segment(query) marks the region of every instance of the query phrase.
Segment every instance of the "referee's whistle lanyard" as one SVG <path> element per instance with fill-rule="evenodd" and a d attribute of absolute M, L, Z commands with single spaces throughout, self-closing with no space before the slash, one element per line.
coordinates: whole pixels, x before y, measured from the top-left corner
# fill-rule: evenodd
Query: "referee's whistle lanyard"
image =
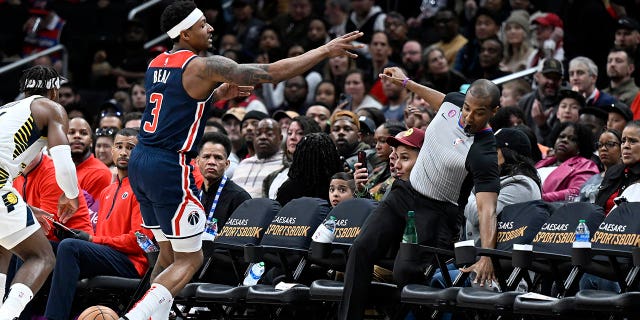
<path fill-rule="evenodd" d="M 223 176 L 220 183 L 215 195 L 211 208 L 207 217 L 207 221 L 206 226 L 209 227 L 212 225 L 213 221 L 214 213 L 216 208 L 222 191 L 228 179 L 227 175 L 223 175 Z M 199 196 L 201 202 L 205 191 L 201 190 Z"/>

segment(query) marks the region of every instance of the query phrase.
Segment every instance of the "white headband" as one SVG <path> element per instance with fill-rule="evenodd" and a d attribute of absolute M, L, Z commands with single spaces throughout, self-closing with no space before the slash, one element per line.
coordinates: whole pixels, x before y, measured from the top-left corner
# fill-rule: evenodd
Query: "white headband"
<path fill-rule="evenodd" d="M 44 80 L 26 79 L 25 82 L 25 89 L 59 89 L 60 87 L 60 79 L 59 77 L 55 77 L 48 80 Z"/>
<path fill-rule="evenodd" d="M 179 23 L 168 31 L 165 33 L 172 39 L 173 39 L 179 36 L 181 31 L 188 29 L 192 26 L 197 22 L 198 22 L 203 15 L 203 13 L 199 8 L 195 8 L 190 14 Z"/>

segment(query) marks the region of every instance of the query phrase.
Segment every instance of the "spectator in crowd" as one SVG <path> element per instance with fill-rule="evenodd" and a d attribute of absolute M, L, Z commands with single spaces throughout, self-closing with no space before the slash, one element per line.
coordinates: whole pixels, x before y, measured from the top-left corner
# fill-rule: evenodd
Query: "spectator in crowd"
<path fill-rule="evenodd" d="M 510 128 L 515 127 L 519 125 L 526 125 L 524 114 L 522 110 L 517 107 L 512 106 L 510 107 L 506 107 L 502 106 L 496 113 L 496 115 L 490 119 L 489 123 L 493 129 L 497 131 L 502 128 Z"/>
<path fill-rule="evenodd" d="M 87 197 L 83 196 L 79 197 L 77 210 L 66 221 L 62 222 L 65 218 L 58 214 L 58 203 L 62 190 L 56 182 L 54 161 L 43 153 L 38 155 L 27 165 L 19 176 L 13 181 L 13 187 L 18 190 L 26 203 L 33 207 L 37 208 L 51 214 L 54 219 L 62 223 L 67 227 L 82 230 L 88 233 L 92 234 L 94 230 L 92 226 L 92 216 L 97 210 L 98 205 L 91 196 Z M 55 229 L 51 228 L 44 230 L 45 234 L 50 241 L 58 241 L 62 240 L 54 233 Z M 80 194 L 83 194 L 84 190 L 80 190 Z M 51 225 L 47 220 L 46 224 Z"/>
<path fill-rule="evenodd" d="M 327 0 L 325 3 L 325 7 L 324 16 L 327 21 L 329 25 L 328 33 L 331 38 L 335 38 L 344 35 L 346 32 L 346 25 L 350 8 L 350 0 Z"/>
<path fill-rule="evenodd" d="M 227 157 L 231 152 L 231 142 L 228 137 L 220 133 L 210 133 L 204 134 L 198 148 L 198 156 L 196 160 L 199 169 L 204 178 L 204 181 L 200 188 L 199 198 L 203 206 L 207 218 L 212 215 L 217 221 L 217 226 L 219 231 L 222 229 L 230 215 L 246 200 L 252 197 L 225 174 L 230 162 Z"/>
<path fill-rule="evenodd" d="M 444 56 L 450 68 L 454 68 L 457 53 L 467 44 L 468 40 L 460 32 L 460 24 L 457 16 L 451 9 L 443 8 L 437 12 L 434 18 L 435 29 L 440 37 L 440 41 L 436 42 L 434 45 L 442 50 Z"/>
<path fill-rule="evenodd" d="M 265 113 L 257 111 L 250 111 L 245 114 L 240 124 L 241 128 L 241 135 L 247 147 L 247 158 L 255 155 L 255 141 L 257 133 L 257 127 L 260 120 L 268 118 L 268 115 Z"/>
<path fill-rule="evenodd" d="M 369 94 L 382 103 L 385 103 L 387 99 L 382 88 L 382 84 L 380 80 L 377 76 L 385 67 L 398 66 L 395 62 L 391 61 L 390 57 L 392 53 L 392 48 L 390 47 L 388 35 L 384 32 L 375 32 L 372 36 L 371 42 L 369 44 L 369 49 L 371 57 L 371 60 L 366 62 L 361 68 L 365 73 L 367 82 L 372 84 L 370 89 L 368 90 Z"/>
<path fill-rule="evenodd" d="M 244 108 L 234 108 L 227 110 L 221 119 L 223 125 L 232 144 L 232 150 L 228 157 L 231 163 L 227 173 L 228 177 L 233 177 L 233 171 L 242 158 L 243 160 L 247 154 L 247 147 L 241 133 L 241 124 L 246 112 Z"/>
<path fill-rule="evenodd" d="M 117 169 L 113 161 L 112 150 L 116 133 L 119 129 L 117 128 L 112 127 L 108 128 L 97 128 L 95 132 L 96 140 L 94 153 L 95 157 L 107 166 L 113 174 L 114 179 L 117 175 Z"/>
<path fill-rule="evenodd" d="M 583 125 L 572 122 L 566 122 L 560 124 L 551 135 L 554 139 L 555 143 L 553 156 L 550 156 L 538 162 L 535 167 L 537 168 L 542 182 L 542 199 L 549 202 L 571 200 L 579 194 L 581 186 L 593 175 L 599 172 L 595 163 L 590 159 L 594 150 L 593 140 L 591 131 Z"/>
<path fill-rule="evenodd" d="M 294 153 L 290 169 L 288 173 L 288 178 L 280 187 L 277 192 L 276 200 L 283 206 L 292 200 L 302 197 L 310 197 L 321 198 L 329 201 L 327 192 L 331 178 L 335 173 L 343 171 L 342 163 L 335 147 L 330 137 L 324 133 L 317 132 L 305 135 L 298 144 Z"/>
<path fill-rule="evenodd" d="M 281 128 L 283 139 L 286 142 L 289 127 L 291 123 L 294 118 L 299 116 L 298 112 L 292 111 L 287 111 L 279 110 L 275 112 L 274 111 L 272 118 L 278 122 Z"/>
<path fill-rule="evenodd" d="M 404 111 L 406 105 L 408 94 L 405 88 L 396 85 L 389 81 L 382 80 L 382 87 L 384 94 L 387 98 L 387 103 L 384 105 L 382 110 L 387 121 L 400 121 L 403 119 Z"/>
<path fill-rule="evenodd" d="M 277 106 L 276 110 L 290 111 L 294 111 L 298 113 L 304 113 L 307 107 L 306 100 L 308 92 L 308 87 L 307 82 L 303 76 L 295 76 L 285 81 L 284 95 L 284 99 L 283 103 Z"/>
<path fill-rule="evenodd" d="M 541 61 L 535 74 L 534 79 L 537 85 L 537 89 L 521 98 L 517 105 L 523 110 L 527 122 L 532 128 L 536 134 L 539 142 L 543 141 L 544 137 L 541 133 L 539 127 L 547 126 L 552 127 L 556 119 L 552 116 L 555 104 L 557 101 L 560 87 L 562 82 L 563 72 L 562 62 L 554 59 L 547 59 Z"/>
<path fill-rule="evenodd" d="M 270 25 L 266 25 L 261 29 L 258 45 L 258 54 L 255 60 L 258 63 L 267 63 L 271 61 L 276 61 L 280 59 L 284 56 L 284 51 L 282 45 L 283 43 L 280 32 L 274 27 Z"/>
<path fill-rule="evenodd" d="M 602 91 L 612 96 L 617 100 L 630 106 L 637 95 L 639 91 L 639 89 L 632 77 L 635 67 L 633 57 L 630 57 L 628 52 L 622 49 L 613 48 L 610 52 L 608 56 L 606 73 L 610 80 L 610 86 Z"/>
<path fill-rule="evenodd" d="M 597 138 L 603 131 L 606 125 L 607 120 L 608 116 L 608 112 L 604 108 L 596 107 L 585 107 L 580 109 L 580 113 L 579 122 L 588 127 L 592 131 L 594 138 Z"/>
<path fill-rule="evenodd" d="M 260 31 L 265 23 L 253 15 L 253 8 L 252 1 L 244 0 L 233 0 L 231 4 L 233 12 L 234 20 L 233 24 L 230 27 L 230 31 L 237 36 L 237 42 L 241 45 L 243 50 L 252 53 L 254 56 L 258 52 L 257 48 Z"/>
<path fill-rule="evenodd" d="M 255 155 L 241 161 L 234 171 L 234 180 L 238 185 L 249 193 L 253 199 L 262 197 L 262 187 L 264 179 L 271 173 L 282 168 L 282 161 L 283 153 L 281 149 L 282 136 L 280 127 L 277 121 L 270 118 L 265 118 L 257 122 L 255 133 L 255 140 L 251 138 L 255 151 Z"/>
<path fill-rule="evenodd" d="M 560 100 L 555 108 L 556 112 L 555 117 L 557 120 L 553 127 L 556 127 L 565 122 L 578 122 L 580 118 L 580 110 L 585 107 L 585 100 L 579 92 L 567 89 L 562 89 L 560 92 Z M 545 126 L 539 127 L 542 134 L 549 138 L 545 140 L 544 145 L 551 146 L 549 145 L 554 145 L 555 141 L 550 136 L 551 131 L 553 131 L 553 128 L 549 128 Z"/>
<path fill-rule="evenodd" d="M 366 143 L 361 142 L 361 138 L 359 133 L 361 124 L 357 115 L 349 111 L 338 111 L 332 115 L 330 122 L 331 124 L 331 138 L 336 146 L 339 154 L 344 160 L 357 156 L 358 151 L 364 151 L 371 148 Z"/>
<path fill-rule="evenodd" d="M 328 42 L 331 39 L 328 33 L 328 24 L 323 19 L 317 18 L 312 18 L 309 23 L 307 34 L 306 44 L 304 47 L 305 51 L 321 46 Z"/>
<path fill-rule="evenodd" d="M 204 130 L 204 133 L 213 132 L 218 132 L 226 136 L 228 136 L 226 131 L 223 126 L 221 122 L 214 118 L 209 118 L 206 122 Z"/>
<path fill-rule="evenodd" d="M 122 113 L 119 111 L 110 111 L 104 110 L 106 111 L 101 112 L 98 119 L 98 123 L 97 128 L 115 128 L 119 130 L 123 127 L 123 122 L 121 118 Z"/>
<path fill-rule="evenodd" d="M 365 34 L 358 40 L 361 42 L 367 44 L 371 42 L 374 32 L 379 31 L 384 31 L 384 22 L 386 15 L 379 6 L 375 5 L 375 0 L 361 0 L 355 1 L 351 0 L 351 10 L 345 28 L 346 33 L 357 30 L 362 32 Z M 361 51 L 366 52 L 366 50 L 362 50 Z"/>
<path fill-rule="evenodd" d="M 404 116 L 404 123 L 407 128 L 417 128 L 425 131 L 428 126 L 433 119 L 434 113 L 427 106 L 423 105 L 424 99 L 414 94 L 410 94 L 409 103 L 405 109 Z"/>
<path fill-rule="evenodd" d="M 585 97 L 587 105 L 594 106 L 608 105 L 612 104 L 615 100 L 611 95 L 603 92 L 596 88 L 596 83 L 598 76 L 598 67 L 592 60 L 586 57 L 576 57 L 571 60 L 569 64 L 569 80 L 573 90 L 577 91 Z"/>
<path fill-rule="evenodd" d="M 360 129 L 359 133 L 361 141 L 368 145 L 370 149 L 372 155 L 375 144 L 374 134 L 376 130 L 376 126 L 374 121 L 370 118 L 363 114 L 363 109 L 360 109 L 356 114 L 360 123 Z"/>
<path fill-rule="evenodd" d="M 622 194 L 624 190 L 640 181 L 640 143 L 640 121 L 632 121 L 627 124 L 622 133 L 621 145 L 622 155 L 622 163 L 610 167 L 606 172 L 601 183 L 596 199 L 595 203 L 605 209 L 605 214 L 608 214 L 614 206 L 614 199 Z"/>
<path fill-rule="evenodd" d="M 357 177 L 356 182 L 356 197 L 371 198 L 380 201 L 391 185 L 389 184 L 383 185 L 391 175 L 391 169 L 390 156 L 393 151 L 391 145 L 387 143 L 388 139 L 394 137 L 407 128 L 402 123 L 395 121 L 391 121 L 381 124 L 375 131 L 375 153 L 371 153 L 367 158 L 367 163 L 371 165 L 371 170 L 368 165 L 366 168 L 363 163 L 356 162 L 354 166 L 354 177 Z"/>
<path fill-rule="evenodd" d="M 424 62 L 426 66 L 426 72 L 424 80 L 430 83 L 430 87 L 442 92 L 450 92 L 459 91 L 462 85 L 468 83 L 468 80 L 463 75 L 456 71 L 451 69 L 447 63 L 444 51 L 440 48 L 436 46 L 431 46 L 425 50 L 424 57 Z"/>
<path fill-rule="evenodd" d="M 384 33 L 388 35 L 388 39 L 389 45 L 392 51 L 390 56 L 390 60 L 398 62 L 401 61 L 402 57 L 401 55 L 403 46 L 409 39 L 408 36 L 408 27 L 405 20 L 404 16 L 397 12 L 394 11 L 387 13 L 384 22 Z"/>
<path fill-rule="evenodd" d="M 502 42 L 496 37 L 490 37 L 480 41 L 479 62 L 481 73 L 479 78 L 492 79 L 496 79 L 502 77 L 511 73 L 511 72 L 500 70 L 500 64 L 503 59 L 504 47 Z"/>
<path fill-rule="evenodd" d="M 69 121 L 69 128 L 67 133 L 67 137 L 70 142 L 72 159 L 75 164 L 80 188 L 86 190 L 94 199 L 98 199 L 100 192 L 110 184 L 112 180 L 112 173 L 108 167 L 94 156 L 92 152 L 93 144 L 93 133 L 89 124 L 84 118 L 74 118 Z"/>
<path fill-rule="evenodd" d="M 409 40 L 404 43 L 401 52 L 401 57 L 402 67 L 406 70 L 409 77 L 413 79 L 419 79 L 423 77 L 425 71 L 423 67 L 422 49 L 422 45 L 417 41 L 413 40 Z"/>
<path fill-rule="evenodd" d="M 126 113 L 128 113 L 132 112 L 131 95 L 130 97 L 129 90 L 120 89 L 116 91 L 112 94 L 112 99 L 114 99 L 118 105 L 122 106 L 122 111 Z"/>
<path fill-rule="evenodd" d="M 60 84 L 59 94 L 58 92 L 59 98 L 59 103 L 65 108 L 70 105 L 80 103 L 80 96 L 76 87 L 72 83 L 68 81 Z"/>
<path fill-rule="evenodd" d="M 338 172 L 333 175 L 330 182 L 329 187 L 329 201 L 332 207 L 336 207 L 340 203 L 346 200 L 354 198 L 355 188 L 355 182 L 352 174 L 344 172 Z"/>
<path fill-rule="evenodd" d="M 358 119 L 362 122 L 361 117 L 365 117 L 369 119 L 368 123 L 369 125 L 368 131 L 372 134 L 374 133 L 376 128 L 386 122 L 386 120 L 382 111 L 382 110 L 370 107 L 360 108 L 356 113 L 360 118 Z M 365 131 L 361 128 L 361 133 Z M 376 144 L 374 142 L 372 145 Z"/>
<path fill-rule="evenodd" d="M 130 92 L 131 100 L 132 107 L 133 111 L 143 112 L 146 106 L 146 93 L 144 84 L 141 82 L 134 82 L 131 86 Z"/>
<path fill-rule="evenodd" d="M 350 70 L 356 69 L 356 65 L 354 60 L 339 56 L 330 58 L 324 68 L 323 73 L 323 78 L 334 83 L 335 89 L 335 104 L 330 106 L 334 108 L 336 104 L 339 103 L 337 98 L 340 94 L 344 92 L 345 81 L 347 74 Z"/>
<path fill-rule="evenodd" d="M 378 109 L 382 109 L 381 103 L 368 93 L 370 88 L 370 83 L 363 71 L 358 69 L 354 69 L 347 72 L 345 79 L 344 92 L 349 95 L 349 102 L 341 109 L 357 112 L 360 107 L 373 107 Z"/>
<path fill-rule="evenodd" d="M 477 79 L 482 78 L 483 73 L 479 58 L 480 54 L 480 47 L 481 41 L 492 37 L 496 37 L 500 29 L 501 21 L 497 14 L 485 8 L 479 8 L 473 22 L 475 37 L 468 42 L 458 51 L 454 65 L 454 69 L 470 79 Z"/>
<path fill-rule="evenodd" d="M 608 129 L 599 135 L 598 141 L 596 144 L 596 150 L 598 153 L 598 157 L 603 166 L 604 170 L 600 173 L 595 174 L 582 185 L 580 192 L 580 201 L 585 202 L 595 203 L 597 194 L 600 188 L 601 183 L 608 169 L 618 164 L 622 163 L 621 140 L 621 135 L 619 131 L 612 129 Z"/>
<path fill-rule="evenodd" d="M 327 133 L 329 125 L 329 120 L 331 116 L 331 111 L 330 107 L 322 102 L 318 101 L 311 104 L 307 110 L 305 116 L 314 120 L 319 126 L 321 132 Z"/>
<path fill-rule="evenodd" d="M 498 161 L 500 172 L 500 192 L 497 203 L 496 214 L 500 214 L 503 208 L 507 205 L 541 199 L 541 183 L 532 159 L 531 158 L 531 145 L 527 136 L 523 132 L 516 128 L 502 128 L 495 133 L 498 156 Z M 480 231 L 479 218 L 475 201 L 475 197 L 470 196 L 464 211 L 466 222 L 464 235 L 466 239 L 473 240 L 478 246 L 480 243 Z"/>
<path fill-rule="evenodd" d="M 336 106 L 337 98 L 336 88 L 333 82 L 325 80 L 322 80 L 318 85 L 315 92 L 314 99 L 310 107 L 316 102 L 323 103 L 330 110 Z"/>
<path fill-rule="evenodd" d="M 123 124 L 124 128 L 129 128 L 140 129 L 141 126 L 142 112 L 133 111 L 132 112 L 128 112 L 124 115 L 123 120 Z"/>
<path fill-rule="evenodd" d="M 617 25 L 615 33 L 614 46 L 617 48 L 623 49 L 631 55 L 633 61 L 640 61 L 640 50 L 639 46 L 640 42 L 640 24 L 634 19 L 630 17 L 623 17 L 617 21 Z M 632 74 L 636 84 L 640 84 L 640 68 L 634 68 Z"/>
<path fill-rule="evenodd" d="M 139 278 L 144 274 L 149 266 L 143 250 L 139 247 L 135 232 L 141 232 L 150 238 L 154 238 L 152 232 L 141 227 L 142 221 L 138 202 L 130 187 L 128 179 L 128 161 L 131 151 L 137 143 L 137 130 L 131 129 L 123 129 L 116 134 L 112 157 L 118 171 L 117 181 L 115 181 L 102 191 L 99 200 L 99 208 L 95 234 L 82 230 L 74 230 L 77 235 L 73 236 L 66 234 L 68 238 L 63 239 L 57 247 L 57 257 L 45 313 L 46 319 L 59 320 L 69 319 L 77 281 L 81 279 L 97 276 L 116 276 L 130 278 Z"/>
<path fill-rule="evenodd" d="M 502 34 L 504 41 L 504 57 L 501 64 L 502 70 L 513 73 L 526 69 L 533 53 L 533 48 L 531 44 L 529 35 L 530 33 L 529 14 L 523 10 L 514 10 L 505 22 Z"/>
<path fill-rule="evenodd" d="M 312 4 L 310 0 L 290 0 L 288 7 L 288 12 L 277 16 L 271 23 L 278 31 L 284 41 L 284 45 L 288 47 L 293 44 L 304 44 L 306 39 L 309 24 L 312 14 Z"/>
<path fill-rule="evenodd" d="M 539 65 L 542 60 L 554 59 L 563 62 L 565 57 L 563 45 L 563 22 L 557 14 L 548 12 L 550 13 L 542 13 L 536 16 L 531 17 L 535 33 L 534 44 L 535 49 L 528 64 L 528 67 L 534 67 Z"/>
<path fill-rule="evenodd" d="M 619 132 L 623 131 L 627 124 L 633 120 L 633 115 L 629 107 L 624 104 L 620 102 L 615 102 L 604 108 L 608 113 L 608 118 L 606 126 L 607 129 L 613 129 Z"/>
<path fill-rule="evenodd" d="M 278 191 L 283 182 L 287 180 L 290 166 L 298 144 L 303 138 L 305 136 L 311 133 L 321 132 L 320 127 L 314 120 L 305 116 L 299 116 L 293 118 L 286 134 L 286 139 L 283 148 L 282 169 L 273 172 L 264 179 L 262 189 L 262 196 L 266 198 L 275 199 Z"/>
<path fill-rule="evenodd" d="M 500 104 L 502 108 L 507 107 L 516 107 L 521 98 L 527 94 L 531 92 L 531 86 L 526 80 L 522 79 L 517 79 L 506 82 L 502 85 L 502 89 L 501 93 Z"/>

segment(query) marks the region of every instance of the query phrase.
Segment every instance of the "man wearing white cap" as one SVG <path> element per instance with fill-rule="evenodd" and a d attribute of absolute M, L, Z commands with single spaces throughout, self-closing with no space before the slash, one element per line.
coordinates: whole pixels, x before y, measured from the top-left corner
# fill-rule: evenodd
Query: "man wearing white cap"
<path fill-rule="evenodd" d="M 167 319 L 173 298 L 191 279 L 203 262 L 201 233 L 214 230 L 212 217 L 207 217 L 197 196 L 190 162 L 197 153 L 197 146 L 202 136 L 205 123 L 201 117 L 207 114 L 211 99 L 226 99 L 250 95 L 254 85 L 267 82 L 276 83 L 303 73 L 326 58 L 345 55 L 354 58 L 358 56 L 348 51 L 359 47 L 351 43 L 363 35 L 359 32 L 353 32 L 335 39 L 320 47 L 298 56 L 268 64 L 250 64 L 242 65 L 221 56 L 201 57 L 197 55 L 211 48 L 213 28 L 207 23 L 205 17 L 192 1 L 177 1 L 170 4 L 161 15 L 161 29 L 167 33 L 174 43 L 173 49 L 162 53 L 150 62 L 146 75 L 145 84 L 147 96 L 147 106 L 143 115 L 138 145 L 132 153 L 129 164 L 129 171 L 132 188 L 139 201 L 145 227 L 152 230 L 160 245 L 160 254 L 152 276 L 151 287 L 137 304 L 123 317 L 128 320 Z"/>

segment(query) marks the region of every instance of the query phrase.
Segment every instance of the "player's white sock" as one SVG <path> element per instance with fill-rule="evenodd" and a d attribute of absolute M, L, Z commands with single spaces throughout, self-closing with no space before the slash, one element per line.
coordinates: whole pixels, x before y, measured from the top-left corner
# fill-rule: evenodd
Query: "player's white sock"
<path fill-rule="evenodd" d="M 125 316 L 128 320 L 148 320 L 151 315 L 156 311 L 163 310 L 166 305 L 171 305 L 173 298 L 169 290 L 160 284 L 154 283 L 151 287 L 137 303 Z"/>
<path fill-rule="evenodd" d="M 173 302 L 173 298 L 169 301 L 170 302 L 163 305 L 159 308 L 153 313 L 150 319 L 153 320 L 167 320 L 169 317 L 171 310 L 171 309 Z"/>
<path fill-rule="evenodd" d="M 7 298 L 4 303 L 0 308 L 0 320 L 11 320 L 20 316 L 25 307 L 33 297 L 33 293 L 31 289 L 25 285 L 21 283 L 14 283 L 10 288 Z"/>
<path fill-rule="evenodd" d="M 6 283 L 7 275 L 3 273 L 0 273 L 0 307 L 3 303 L 5 292 Z"/>

